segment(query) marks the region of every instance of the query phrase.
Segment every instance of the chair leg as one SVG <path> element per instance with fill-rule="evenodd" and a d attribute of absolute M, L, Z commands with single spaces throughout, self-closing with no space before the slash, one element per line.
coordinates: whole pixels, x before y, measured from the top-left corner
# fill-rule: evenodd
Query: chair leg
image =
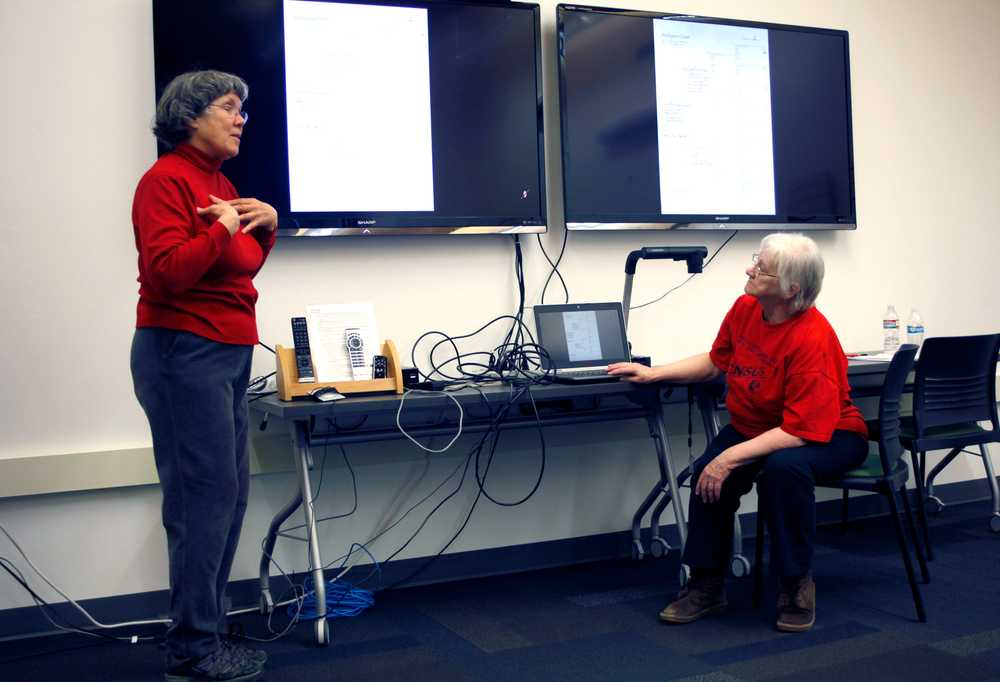
<path fill-rule="evenodd" d="M 998 524 L 1000 521 L 1000 493 L 990 457 L 990 452 L 986 444 L 981 444 L 979 446 L 985 469 L 987 481 L 990 491 L 992 503 L 992 513 L 990 521 L 990 526 L 996 533 L 999 529 Z"/>
<path fill-rule="evenodd" d="M 926 550 L 926 556 L 928 561 L 933 561 L 933 550 L 930 542 L 925 503 L 924 477 L 925 452 L 913 453 L 912 462 L 917 495 L 917 505 L 918 517 L 924 539 L 924 546 Z"/>
<path fill-rule="evenodd" d="M 845 487 L 842 494 L 841 525 L 843 531 L 846 531 L 848 523 L 849 513 L 848 514 L 849 504 L 849 490 Z"/>
<path fill-rule="evenodd" d="M 922 599 L 914 572 L 899 516 L 899 511 L 896 501 L 896 490 L 890 487 L 885 493 L 890 505 L 892 519 L 911 590 L 919 622 L 926 622 L 927 620 Z"/>
<path fill-rule="evenodd" d="M 928 569 L 921 543 L 919 538 L 914 520 L 908 492 L 904 484 L 900 492 L 905 512 L 908 530 L 914 547 L 921 570 L 922 577 L 925 584 L 929 584 L 930 578 Z"/>
<path fill-rule="evenodd" d="M 756 524 L 755 549 L 753 573 L 753 594 L 752 603 L 755 608 L 759 607 L 762 599 L 764 577 L 763 564 L 764 535 L 765 533 L 764 513 L 760 499 L 760 489 L 758 485 L 758 506 Z"/>

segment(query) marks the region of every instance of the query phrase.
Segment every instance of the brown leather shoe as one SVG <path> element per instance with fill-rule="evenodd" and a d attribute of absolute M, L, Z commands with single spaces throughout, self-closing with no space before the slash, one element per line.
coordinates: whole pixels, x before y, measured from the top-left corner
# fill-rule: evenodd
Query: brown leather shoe
<path fill-rule="evenodd" d="M 677 599 L 662 610 L 659 614 L 660 621 L 678 624 L 690 623 L 702 617 L 724 611 L 727 606 L 724 578 L 720 576 L 710 576 L 708 577 L 692 577 L 687 584 L 678 594 Z"/>
<path fill-rule="evenodd" d="M 779 631 L 788 632 L 801 632 L 809 630 L 813 627 L 815 620 L 816 597 L 815 592 L 815 584 L 811 576 L 807 575 L 796 578 L 782 578 L 777 606 L 778 612 L 776 626 Z"/>

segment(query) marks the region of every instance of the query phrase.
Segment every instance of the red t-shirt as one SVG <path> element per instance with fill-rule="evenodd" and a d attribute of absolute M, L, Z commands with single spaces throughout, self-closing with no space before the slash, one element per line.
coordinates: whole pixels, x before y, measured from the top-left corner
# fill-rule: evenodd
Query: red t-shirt
<path fill-rule="evenodd" d="M 255 314 L 257 292 L 252 283 L 275 241 L 275 232 L 260 228 L 247 235 L 239 231 L 232 237 L 221 222 L 198 216 L 196 209 L 210 205 L 209 193 L 224 200 L 239 198 L 235 188 L 219 170 L 220 165 L 188 144 L 182 144 L 158 160 L 141 179 L 135 192 L 132 215 L 138 258 L 139 301 L 137 308 L 137 327 L 160 327 L 187 331 L 221 343 L 252 345 L 258 342 Z"/>
<path fill-rule="evenodd" d="M 859 409 L 850 401 L 846 358 L 835 332 L 824 316 L 813 307 L 779 324 L 767 324 L 763 318 L 763 309 L 755 298 L 745 294 L 737 300 L 724 319 L 710 354 L 712 362 L 726 374 L 728 387 L 727 404 L 733 428 L 751 438 L 776 427 L 808 441 L 829 442 L 835 430 L 849 430 L 867 438 L 867 428 Z"/>

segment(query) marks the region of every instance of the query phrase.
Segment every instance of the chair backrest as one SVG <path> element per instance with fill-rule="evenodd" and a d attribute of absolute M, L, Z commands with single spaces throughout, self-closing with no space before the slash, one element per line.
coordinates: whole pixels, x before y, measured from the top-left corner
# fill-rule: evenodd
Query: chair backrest
<path fill-rule="evenodd" d="M 1000 334 L 953 337 L 936 337 L 926 339 L 916 369 L 914 392 L 914 419 L 917 436 L 921 437 L 930 428 L 971 422 L 992 421 L 994 431 L 1000 427 L 997 421 L 996 384 L 997 355 L 1000 348 Z"/>
<path fill-rule="evenodd" d="M 879 424 L 879 451 L 883 469 L 887 473 L 893 471 L 903 452 L 900 440 L 900 403 L 906 380 L 912 370 L 918 347 L 912 344 L 903 344 L 893 356 L 886 374 L 881 393 L 878 412 Z"/>

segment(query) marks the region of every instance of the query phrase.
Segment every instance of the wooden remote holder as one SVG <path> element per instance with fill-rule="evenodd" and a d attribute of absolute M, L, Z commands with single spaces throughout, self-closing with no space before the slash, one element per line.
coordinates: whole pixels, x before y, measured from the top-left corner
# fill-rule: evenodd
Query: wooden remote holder
<path fill-rule="evenodd" d="M 319 388 L 329 387 L 344 395 L 359 393 L 394 392 L 399 394 L 403 393 L 402 369 L 398 353 L 392 340 L 386 340 L 382 346 L 381 354 L 387 358 L 387 377 L 382 379 L 298 383 L 294 349 L 276 345 L 276 369 L 278 398 L 288 401 L 298 397 L 306 397 Z"/>

